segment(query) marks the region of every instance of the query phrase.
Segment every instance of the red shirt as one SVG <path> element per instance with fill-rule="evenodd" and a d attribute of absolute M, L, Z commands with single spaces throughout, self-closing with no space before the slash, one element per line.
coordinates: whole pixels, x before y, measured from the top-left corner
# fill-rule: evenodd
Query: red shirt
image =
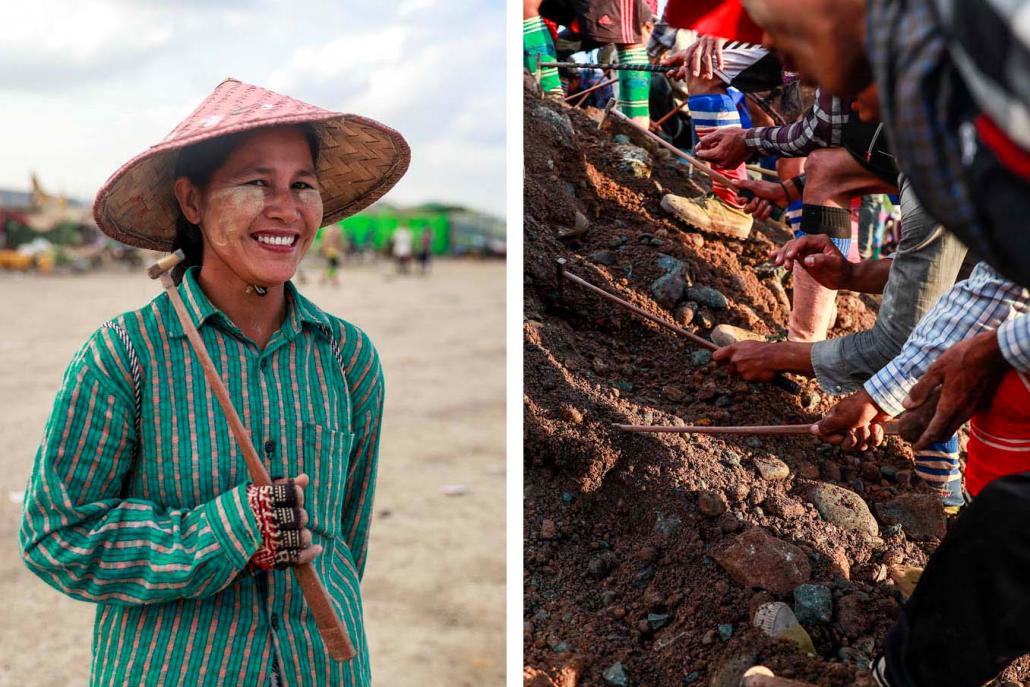
<path fill-rule="evenodd" d="M 691 29 L 703 35 L 709 35 L 756 44 L 761 42 L 763 31 L 755 24 L 744 10 L 740 0 L 669 0 L 664 12 L 664 22 L 676 28 Z"/>

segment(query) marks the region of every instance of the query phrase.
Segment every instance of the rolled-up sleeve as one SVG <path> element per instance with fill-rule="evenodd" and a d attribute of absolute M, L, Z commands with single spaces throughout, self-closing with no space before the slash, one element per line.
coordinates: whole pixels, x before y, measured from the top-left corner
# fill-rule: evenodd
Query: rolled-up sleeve
<path fill-rule="evenodd" d="M 1030 372 L 1030 315 L 1024 314 L 1001 325 L 998 331 L 998 340 L 1001 351 L 1007 362 L 1014 368 L 1022 372 Z"/>

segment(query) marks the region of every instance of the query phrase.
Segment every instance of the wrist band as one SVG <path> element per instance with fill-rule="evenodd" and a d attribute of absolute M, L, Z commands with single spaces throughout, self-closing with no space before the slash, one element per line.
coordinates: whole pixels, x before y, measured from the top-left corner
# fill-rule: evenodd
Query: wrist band
<path fill-rule="evenodd" d="M 794 177 L 790 179 L 790 180 L 798 191 L 799 198 L 800 200 L 803 195 L 805 184 L 805 175 L 801 174 Z"/>
<path fill-rule="evenodd" d="M 790 194 L 786 186 L 782 181 L 778 181 L 778 182 L 782 189 L 784 193 L 785 204 L 789 205 L 792 201 L 791 202 Z"/>

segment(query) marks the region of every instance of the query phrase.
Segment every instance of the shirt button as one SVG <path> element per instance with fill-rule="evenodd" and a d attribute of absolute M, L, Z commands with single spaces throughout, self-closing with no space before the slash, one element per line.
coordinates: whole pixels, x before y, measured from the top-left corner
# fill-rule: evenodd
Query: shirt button
<path fill-rule="evenodd" d="M 264 450 L 266 454 L 270 454 L 275 451 L 276 445 L 274 441 L 270 440 L 266 440 L 264 444 Z"/>
<path fill-rule="evenodd" d="M 273 630 L 279 630 L 279 615 L 273 612 L 270 616 L 270 624 Z"/>

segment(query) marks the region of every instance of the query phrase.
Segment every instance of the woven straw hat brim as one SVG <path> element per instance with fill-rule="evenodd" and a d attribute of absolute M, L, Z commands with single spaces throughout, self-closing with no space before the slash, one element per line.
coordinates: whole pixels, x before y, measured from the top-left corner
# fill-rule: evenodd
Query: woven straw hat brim
<path fill-rule="evenodd" d="M 410 147 L 399 133 L 380 123 L 361 116 L 320 111 L 274 118 L 266 118 L 252 125 L 242 124 L 229 130 L 205 131 L 156 145 L 123 165 L 105 183 L 94 202 L 93 213 L 98 226 L 109 236 L 123 243 L 145 249 L 169 251 L 172 247 L 179 210 L 173 189 L 175 168 L 179 153 L 183 148 L 208 139 L 266 127 L 309 123 L 315 131 L 319 142 L 317 169 L 323 204 L 322 226 L 326 226 L 366 208 L 388 192 L 406 172 L 410 162 Z"/>

